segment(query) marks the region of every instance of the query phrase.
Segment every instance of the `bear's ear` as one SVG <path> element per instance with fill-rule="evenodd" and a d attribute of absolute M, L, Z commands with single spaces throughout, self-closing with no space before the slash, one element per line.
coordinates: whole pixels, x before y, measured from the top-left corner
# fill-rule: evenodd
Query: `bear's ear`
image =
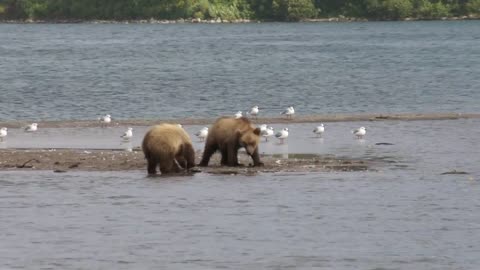
<path fill-rule="evenodd" d="M 253 132 L 255 132 L 253 133 L 259 136 L 261 132 L 260 128 L 256 128 Z"/>

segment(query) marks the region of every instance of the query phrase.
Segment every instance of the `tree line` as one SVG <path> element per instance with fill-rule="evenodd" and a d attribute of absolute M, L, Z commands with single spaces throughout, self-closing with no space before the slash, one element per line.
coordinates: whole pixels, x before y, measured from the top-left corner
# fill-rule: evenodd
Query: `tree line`
<path fill-rule="evenodd" d="M 471 15 L 478 16 L 480 12 L 480 0 L 0 0 L 0 20 L 45 20 L 49 21 L 58 20 L 139 20 L 144 19 L 173 20 L 183 18 L 236 20 L 234 19 L 249 19 L 271 21 L 295 21 L 306 19 L 333 17 L 363 18 L 374 20 L 397 20 L 407 18 L 435 19 L 445 17 Z"/>

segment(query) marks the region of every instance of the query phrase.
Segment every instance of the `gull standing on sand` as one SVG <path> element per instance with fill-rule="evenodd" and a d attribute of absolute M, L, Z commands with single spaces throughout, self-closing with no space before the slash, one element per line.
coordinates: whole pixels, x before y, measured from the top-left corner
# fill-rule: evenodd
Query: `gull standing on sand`
<path fill-rule="evenodd" d="M 257 106 L 253 106 L 247 114 L 251 115 L 256 119 L 258 119 L 257 114 L 258 116 L 259 111 L 259 107 Z"/>
<path fill-rule="evenodd" d="M 270 126 L 271 127 L 267 127 L 265 130 L 261 131 L 261 137 L 262 135 L 265 139 L 265 141 L 268 141 L 268 137 L 270 137 L 274 135 L 274 128 Z"/>
<path fill-rule="evenodd" d="M 239 111 L 235 114 L 235 118 L 238 119 L 242 117 L 243 116 L 241 111 Z"/>
<path fill-rule="evenodd" d="M 37 123 L 33 123 L 31 124 L 26 126 L 24 129 L 26 132 L 32 132 L 37 131 L 38 127 L 38 124 Z"/>
<path fill-rule="evenodd" d="M 286 108 L 286 110 L 281 113 L 281 115 L 285 115 L 288 117 L 286 118 L 292 119 L 293 115 L 295 114 L 295 110 L 294 110 L 293 106 L 288 106 L 290 107 Z"/>
<path fill-rule="evenodd" d="M 133 137 L 133 128 L 129 127 L 128 127 L 127 131 L 125 131 L 123 135 L 121 137 L 123 140 L 128 141 Z"/>
<path fill-rule="evenodd" d="M 111 123 L 111 115 L 107 114 L 106 115 L 99 118 L 98 119 L 100 122 L 102 126 L 106 125 L 110 123 Z"/>
<path fill-rule="evenodd" d="M 7 134 L 7 129 L 6 127 L 2 127 L 0 130 L 0 142 L 3 142 L 4 138 L 6 138 Z"/>
<path fill-rule="evenodd" d="M 201 130 L 194 134 L 201 140 L 199 141 L 205 141 L 206 137 L 207 139 L 208 133 L 208 129 L 209 131 L 208 127 L 203 127 Z"/>
<path fill-rule="evenodd" d="M 288 138 L 289 134 L 289 132 L 288 128 L 285 128 L 275 134 L 275 137 L 279 139 L 281 144 L 285 143 L 284 142 L 284 139 Z"/>
<path fill-rule="evenodd" d="M 325 128 L 323 124 L 324 123 L 322 123 L 313 130 L 313 133 L 317 134 L 318 137 L 322 137 L 323 134 L 325 130 Z"/>
<path fill-rule="evenodd" d="M 352 132 L 357 138 L 358 139 L 362 139 L 366 134 L 366 128 L 364 127 L 360 127 L 360 128 L 353 131 Z"/>

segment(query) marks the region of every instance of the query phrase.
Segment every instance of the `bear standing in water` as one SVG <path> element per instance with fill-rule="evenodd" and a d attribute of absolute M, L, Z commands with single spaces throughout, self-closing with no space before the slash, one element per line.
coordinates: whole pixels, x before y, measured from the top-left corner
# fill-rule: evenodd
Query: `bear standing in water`
<path fill-rule="evenodd" d="M 264 164 L 260 161 L 258 147 L 260 139 L 260 128 L 255 128 L 247 118 L 243 117 L 237 119 L 230 117 L 223 117 L 218 119 L 209 130 L 202 159 L 199 166 L 207 166 L 212 155 L 218 150 L 221 152 L 221 164 L 229 166 L 239 166 L 237 154 L 240 148 L 244 147 L 248 155 L 252 157 L 254 167 L 255 166 L 261 166 Z"/>
<path fill-rule="evenodd" d="M 189 136 L 183 128 L 175 124 L 161 124 L 154 127 L 147 132 L 142 143 L 142 149 L 148 162 L 148 174 L 156 174 L 156 167 L 158 165 L 162 174 L 165 174 L 173 172 L 180 172 L 183 170 L 189 169 L 195 166 L 195 153 Z"/>

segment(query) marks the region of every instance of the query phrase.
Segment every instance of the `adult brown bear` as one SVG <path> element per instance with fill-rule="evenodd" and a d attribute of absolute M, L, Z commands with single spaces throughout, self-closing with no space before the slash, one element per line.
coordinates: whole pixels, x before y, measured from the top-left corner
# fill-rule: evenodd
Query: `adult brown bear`
<path fill-rule="evenodd" d="M 207 166 L 212 155 L 218 150 L 220 151 L 222 156 L 221 161 L 221 165 L 234 166 L 239 166 L 237 154 L 239 149 L 240 148 L 244 147 L 247 153 L 252 157 L 254 166 L 262 166 L 263 164 L 259 157 L 258 146 L 260 139 L 260 128 L 255 128 L 247 118 L 243 117 L 237 119 L 230 117 L 222 117 L 217 120 L 209 130 L 202 159 L 199 166 Z"/>
<path fill-rule="evenodd" d="M 148 162 L 148 167 L 147 169 L 149 174 L 155 174 L 157 165 L 158 165 L 162 174 L 181 171 L 195 166 L 195 153 L 189 136 L 183 128 L 175 124 L 163 124 L 152 127 L 146 134 L 142 143 L 142 149 Z"/>

